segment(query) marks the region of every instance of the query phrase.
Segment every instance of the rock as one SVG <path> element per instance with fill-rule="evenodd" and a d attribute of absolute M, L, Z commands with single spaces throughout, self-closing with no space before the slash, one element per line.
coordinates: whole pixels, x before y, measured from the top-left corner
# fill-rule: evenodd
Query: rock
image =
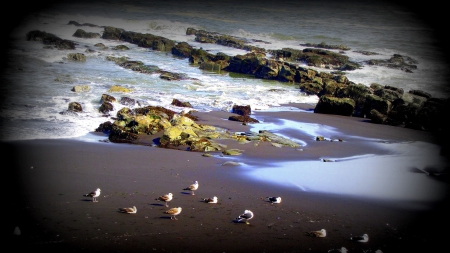
<path fill-rule="evenodd" d="M 80 112 L 84 111 L 83 110 L 81 104 L 77 102 L 71 102 L 70 104 L 69 102 L 68 109 L 69 111 Z"/>
<path fill-rule="evenodd" d="M 82 38 L 99 38 L 102 36 L 99 33 L 87 32 L 81 29 L 77 29 L 75 33 L 71 36 Z"/>
<path fill-rule="evenodd" d="M 100 100 L 100 103 L 107 102 L 115 102 L 117 101 L 116 98 L 110 95 L 106 94 L 102 94 L 102 96 Z"/>
<path fill-rule="evenodd" d="M 106 101 L 102 103 L 99 109 L 99 111 L 105 114 L 109 114 L 107 113 L 114 110 L 114 106 L 109 102 L 106 102 Z"/>
<path fill-rule="evenodd" d="M 108 91 L 109 92 L 113 92 L 128 93 L 132 91 L 133 90 L 125 87 L 123 87 L 119 85 L 113 85 L 113 87 L 112 85 Z"/>
<path fill-rule="evenodd" d="M 347 98 L 338 98 L 325 95 L 326 96 L 321 96 L 314 110 L 315 113 L 333 114 L 346 116 L 350 116 L 352 115 L 355 108 L 355 102 L 353 99 Z"/>
<path fill-rule="evenodd" d="M 71 91 L 76 92 L 86 92 L 90 91 L 91 87 L 88 85 L 77 85 L 73 87 Z"/>
<path fill-rule="evenodd" d="M 80 53 L 71 53 L 67 55 L 67 57 L 69 60 L 78 61 L 85 62 L 86 60 L 86 56 L 84 54 Z"/>
<path fill-rule="evenodd" d="M 244 116 L 248 116 L 251 115 L 251 106 L 249 105 L 235 105 L 237 104 L 233 105 L 231 112 L 234 113 Z"/>
<path fill-rule="evenodd" d="M 53 34 L 37 30 L 27 32 L 26 37 L 27 41 L 39 41 L 43 42 L 43 44 L 56 47 L 57 49 L 64 50 L 71 49 L 75 49 L 75 43 L 71 41 L 62 39 L 58 37 Z"/>

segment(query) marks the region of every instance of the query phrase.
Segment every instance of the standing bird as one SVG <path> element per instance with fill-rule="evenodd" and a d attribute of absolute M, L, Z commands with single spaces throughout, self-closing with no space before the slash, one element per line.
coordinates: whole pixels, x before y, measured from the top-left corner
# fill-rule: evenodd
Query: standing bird
<path fill-rule="evenodd" d="M 254 216 L 253 212 L 249 210 L 245 210 L 243 214 L 239 215 L 236 219 L 237 222 L 240 222 L 245 221 L 246 224 L 249 224 L 249 220 L 253 218 Z"/>
<path fill-rule="evenodd" d="M 326 230 L 324 229 L 320 229 L 322 230 L 315 231 L 305 232 L 306 235 L 313 237 L 326 237 Z"/>
<path fill-rule="evenodd" d="M 363 234 L 362 236 L 356 236 L 350 237 L 351 242 L 352 241 L 359 242 L 368 242 L 369 238 L 367 234 Z"/>
<path fill-rule="evenodd" d="M 208 203 L 216 203 L 218 202 L 218 198 L 215 196 L 212 198 L 203 198 L 202 201 Z"/>
<path fill-rule="evenodd" d="M 100 195 L 100 191 L 101 192 L 100 188 L 97 188 L 96 190 L 87 194 L 82 195 L 86 197 L 90 197 L 92 198 L 92 202 L 98 202 L 97 197 L 101 196 Z"/>
<path fill-rule="evenodd" d="M 123 213 L 134 214 L 137 212 L 137 208 L 134 206 L 132 207 L 119 208 L 119 211 Z"/>
<path fill-rule="evenodd" d="M 328 250 L 328 252 L 326 253 L 346 253 L 348 252 L 347 248 L 343 247 L 342 247 L 338 249 L 334 249 Z"/>
<path fill-rule="evenodd" d="M 193 181 L 195 182 L 188 187 L 183 189 L 183 190 L 187 190 L 191 191 L 191 195 L 195 195 L 194 191 L 198 189 L 199 186 L 198 181 Z"/>
<path fill-rule="evenodd" d="M 163 201 L 165 202 L 165 206 L 168 207 L 169 207 L 168 204 L 168 202 L 172 200 L 173 199 L 173 195 L 172 193 L 168 193 L 168 194 L 160 196 L 154 199 L 158 201 Z"/>
<path fill-rule="evenodd" d="M 176 207 L 178 208 L 172 208 L 164 212 L 164 213 L 172 215 L 171 216 L 171 220 L 177 220 L 177 218 L 175 216 L 180 214 L 182 210 L 182 208 L 180 207 Z"/>
<path fill-rule="evenodd" d="M 281 201 L 281 197 L 266 197 L 267 200 L 273 204 L 276 203 L 281 203 L 282 199 Z"/>

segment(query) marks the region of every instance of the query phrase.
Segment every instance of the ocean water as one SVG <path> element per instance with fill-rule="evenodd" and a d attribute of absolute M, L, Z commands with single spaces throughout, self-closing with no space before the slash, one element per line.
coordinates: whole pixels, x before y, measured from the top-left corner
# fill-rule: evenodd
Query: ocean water
<path fill-rule="evenodd" d="M 119 99 L 124 95 L 140 101 L 142 105 L 159 105 L 176 111 L 181 110 L 170 105 L 174 98 L 190 102 L 198 111 L 221 110 L 229 111 L 234 104 L 251 105 L 253 110 L 285 110 L 279 105 L 299 102 L 316 103 L 319 98 L 302 94 L 296 85 L 244 77 L 236 74 L 205 71 L 190 65 L 187 59 L 180 59 L 166 53 L 138 47 L 124 42 L 99 39 L 84 39 L 73 37 L 74 32 L 80 28 L 88 32 L 102 33 L 104 28 L 68 25 L 69 21 L 122 28 L 126 30 L 157 35 L 180 42 L 185 41 L 194 46 L 231 55 L 244 54 L 248 52 L 222 46 L 196 43 L 192 35 L 186 35 L 186 29 L 190 27 L 268 42 L 254 45 L 270 49 L 279 49 L 287 47 L 303 49 L 299 44 L 324 42 L 330 45 L 346 45 L 352 49 L 345 52 L 353 61 L 360 62 L 370 59 L 389 59 L 394 53 L 414 58 L 418 63 L 414 74 L 383 67 L 365 66 L 361 69 L 347 72 L 347 77 L 353 82 L 368 85 L 374 82 L 399 87 L 405 90 L 421 89 L 437 97 L 447 97 L 450 89 L 446 85 L 449 76 L 442 52 L 430 26 L 405 6 L 381 1 L 265 1 L 251 2 L 228 0 L 217 2 L 212 1 L 79 1 L 65 1 L 50 3 L 23 16 L 20 23 L 12 25 L 9 41 L 11 45 L 6 54 L 6 66 L 2 72 L 2 127 L 1 140 L 80 137 L 91 132 L 107 119 L 98 111 L 101 95 L 107 93 L 111 86 L 118 85 L 133 89 L 129 94 L 110 94 Z M 108 56 L 123 56 L 157 66 L 163 70 L 179 72 L 196 79 L 176 82 L 162 80 L 156 75 L 139 74 L 122 68 L 104 58 Z M 43 43 L 25 40 L 26 33 L 33 30 L 44 31 L 77 43 L 76 49 L 70 52 L 84 53 L 87 57 L 86 63 L 72 62 L 65 59 L 69 51 L 43 49 Z M 59 114 L 68 108 L 68 104 L 73 101 L 81 103 L 84 112 L 77 115 Z M 126 51 L 108 50 L 98 50 L 93 46 L 101 42 L 110 48 L 124 43 L 131 49 Z M 74 85 L 90 85 L 91 92 L 77 93 L 70 91 Z M 366 56 L 354 51 L 372 51 L 380 55 Z M 85 53 L 86 48 L 95 49 L 95 53 Z M 116 111 L 123 107 L 118 103 L 114 105 Z"/>
<path fill-rule="evenodd" d="M 246 51 L 210 44 L 201 44 L 194 41 L 195 36 L 185 35 L 189 27 L 267 42 L 253 44 L 267 49 L 305 48 L 299 44 L 324 42 L 329 45 L 346 45 L 352 49 L 345 53 L 354 61 L 361 63 L 370 59 L 388 59 L 394 54 L 408 56 L 417 61 L 417 69 L 411 73 L 389 68 L 364 65 L 362 69 L 347 72 L 346 76 L 353 82 L 368 85 L 375 83 L 402 88 L 406 91 L 416 89 L 425 91 L 436 97 L 450 97 L 448 64 L 435 27 L 405 5 L 384 1 L 263 1 L 181 1 L 177 0 L 155 1 L 63 1 L 45 4 L 23 15 L 19 22 L 12 24 L 5 55 L 1 77 L 1 140 L 21 140 L 59 138 L 75 138 L 86 141 L 97 140 L 90 134 L 102 123 L 112 119 L 99 112 L 101 94 L 109 94 L 119 99 L 124 96 L 134 98 L 143 105 L 161 106 L 178 112 L 182 109 L 170 105 L 174 98 L 189 102 L 199 111 L 223 110 L 230 111 L 233 105 L 250 105 L 253 110 L 293 110 L 281 105 L 292 103 L 316 103 L 319 97 L 302 94 L 296 85 L 247 77 L 233 73 L 205 71 L 190 65 L 187 59 L 179 59 L 168 53 L 155 51 L 123 42 L 100 39 L 80 39 L 72 36 L 79 27 L 87 32 L 102 33 L 104 28 L 68 25 L 69 21 L 121 28 L 130 31 L 157 35 L 180 42 L 184 41 L 198 48 L 202 47 L 213 53 L 221 52 L 231 55 L 246 54 Z M 316 161 L 305 161 L 294 164 L 278 164 L 274 174 L 273 165 L 248 172 L 257 179 L 285 184 L 289 178 L 291 185 L 305 191 L 320 191 L 385 198 L 400 199 L 419 202 L 440 199 L 446 187 L 421 175 L 408 172 L 413 165 L 423 170 L 428 164 L 416 164 L 409 158 L 414 157 L 422 161 L 439 161 L 437 168 L 441 172 L 447 169 L 436 148 L 419 143 L 397 144 L 396 149 L 405 151 L 388 157 L 376 158 L 370 156 L 343 158 L 334 158 L 340 163 L 320 163 Z M 106 59 L 107 56 L 125 56 L 168 71 L 183 73 L 196 80 L 171 81 L 161 80 L 158 75 L 141 74 L 125 69 Z M 26 40 L 26 32 L 40 30 L 77 43 L 76 49 L 71 51 L 43 49 L 44 45 L 40 42 Z M 80 102 L 84 112 L 76 114 L 64 114 L 70 102 Z M 85 53 L 87 62 L 75 62 L 66 60 L 67 53 Z M 357 183 L 360 177 L 379 171 L 377 180 L 367 180 L 366 188 Z M 134 90 L 129 93 L 108 93 L 109 88 L 115 84 Z M 334 176 L 334 181 L 316 184 L 325 169 Z M 91 91 L 76 93 L 70 90 L 76 85 L 90 85 Z M 292 170 L 298 166 L 318 168 L 317 172 Z M 391 188 L 383 187 L 397 179 L 406 183 Z M 97 43 L 103 43 L 110 49 L 101 51 L 93 46 Z M 131 50 L 119 51 L 110 48 L 123 44 Z M 315 134 L 328 130 L 327 126 L 315 126 Z M 379 170 L 379 164 L 402 165 L 393 167 L 385 166 L 389 171 Z M 124 106 L 115 102 L 112 116 Z M 410 190 L 415 184 L 422 184 L 424 191 Z M 379 55 L 366 56 L 356 51 L 371 51 Z M 344 164 L 350 169 L 343 171 L 332 167 Z M 431 155 L 423 156 L 423 149 L 436 151 Z M 95 53 L 86 53 L 86 48 L 94 49 Z M 307 174 L 311 180 L 303 181 Z M 260 127 L 284 127 L 266 125 Z M 367 167 L 364 173 L 360 167 Z M 325 72 L 330 70 L 317 68 Z"/>

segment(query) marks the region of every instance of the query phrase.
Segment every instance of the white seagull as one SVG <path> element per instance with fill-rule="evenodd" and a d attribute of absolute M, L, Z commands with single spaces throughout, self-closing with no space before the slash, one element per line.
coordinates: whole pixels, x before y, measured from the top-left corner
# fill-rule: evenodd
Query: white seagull
<path fill-rule="evenodd" d="M 168 204 L 168 202 L 172 200 L 173 199 L 173 195 L 172 193 L 168 193 L 168 194 L 163 195 L 156 198 L 154 199 L 156 200 L 165 202 L 165 206 L 168 207 L 169 207 Z"/>
<path fill-rule="evenodd" d="M 208 203 L 216 203 L 218 202 L 218 198 L 215 196 L 212 198 L 203 198 L 202 201 Z"/>
<path fill-rule="evenodd" d="M 137 212 L 137 208 L 134 206 L 132 207 L 119 208 L 119 211 L 123 213 L 134 214 Z"/>
<path fill-rule="evenodd" d="M 328 250 L 328 253 L 346 253 L 348 252 L 347 248 L 343 247 L 339 248 L 341 249 L 334 249 Z"/>
<path fill-rule="evenodd" d="M 276 203 L 281 203 L 282 200 L 281 197 L 266 197 L 267 200 L 273 204 Z"/>
<path fill-rule="evenodd" d="M 313 237 L 326 237 L 326 230 L 324 229 L 320 229 L 322 230 L 314 231 L 305 232 L 306 235 Z"/>
<path fill-rule="evenodd" d="M 198 189 L 199 186 L 198 181 L 193 181 L 195 182 L 188 187 L 183 189 L 183 190 L 187 190 L 191 191 L 191 195 L 195 195 L 194 191 Z"/>
<path fill-rule="evenodd" d="M 101 196 L 100 195 L 100 191 L 101 192 L 100 188 L 97 188 L 96 190 L 87 194 L 82 195 L 86 197 L 90 197 L 92 198 L 92 202 L 98 202 L 97 197 Z"/>
<path fill-rule="evenodd" d="M 249 224 L 249 220 L 253 218 L 254 216 L 253 212 L 249 210 L 245 210 L 243 214 L 239 215 L 236 219 L 237 222 L 240 222 L 245 221 L 246 224 Z"/>
<path fill-rule="evenodd" d="M 354 236 L 350 237 L 351 242 L 352 241 L 361 242 L 368 242 L 369 238 L 367 234 L 363 234 L 362 236 Z"/>
<path fill-rule="evenodd" d="M 182 208 L 180 207 L 176 207 L 178 208 L 172 208 L 164 212 L 164 213 L 172 215 L 171 216 L 171 220 L 177 220 L 177 218 L 175 216 L 180 214 L 182 210 Z"/>

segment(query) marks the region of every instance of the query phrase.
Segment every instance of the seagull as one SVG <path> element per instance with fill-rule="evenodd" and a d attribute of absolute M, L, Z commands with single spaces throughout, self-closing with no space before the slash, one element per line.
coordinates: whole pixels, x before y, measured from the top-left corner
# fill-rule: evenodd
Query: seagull
<path fill-rule="evenodd" d="M 212 198 L 203 198 L 202 201 L 208 203 L 216 203 L 218 202 L 218 198 L 215 196 Z"/>
<path fill-rule="evenodd" d="M 195 195 L 194 191 L 198 189 L 199 183 L 198 185 L 198 181 L 193 181 L 195 182 L 188 187 L 183 189 L 183 190 L 187 190 L 191 191 L 191 195 Z"/>
<path fill-rule="evenodd" d="M 137 212 L 137 208 L 135 206 L 131 207 L 119 208 L 119 211 L 125 213 L 131 214 L 135 214 Z"/>
<path fill-rule="evenodd" d="M 367 234 L 363 234 L 362 236 L 356 236 L 350 237 L 351 242 L 352 241 L 361 242 L 368 242 L 369 238 Z"/>
<path fill-rule="evenodd" d="M 273 204 L 276 203 L 281 203 L 282 200 L 281 197 L 266 197 L 267 200 Z"/>
<path fill-rule="evenodd" d="M 315 231 L 305 232 L 306 235 L 313 237 L 326 237 L 326 230 L 324 229 L 320 229 L 322 230 Z"/>
<path fill-rule="evenodd" d="M 249 210 L 245 210 L 243 214 L 239 215 L 236 219 L 237 222 L 245 221 L 246 224 L 250 224 L 249 223 L 248 221 L 254 217 L 254 216 L 253 212 Z"/>
<path fill-rule="evenodd" d="M 175 216 L 180 214 L 182 210 L 182 208 L 180 207 L 176 207 L 178 208 L 172 208 L 164 212 L 164 213 L 172 215 L 171 216 L 171 220 L 177 220 L 177 218 Z"/>
<path fill-rule="evenodd" d="M 154 199 L 159 201 L 163 201 L 165 202 L 165 206 L 168 207 L 169 207 L 168 204 L 168 202 L 172 200 L 173 199 L 173 195 L 172 193 L 168 193 L 168 194 L 160 196 Z"/>
<path fill-rule="evenodd" d="M 338 249 L 334 249 L 328 250 L 328 252 L 326 253 L 346 253 L 348 252 L 347 248 L 343 247 L 342 247 Z"/>
<path fill-rule="evenodd" d="M 97 188 L 96 190 L 87 194 L 82 195 L 86 197 L 90 197 L 92 198 L 92 202 L 98 202 L 97 197 L 101 196 L 100 195 L 100 191 L 101 192 L 100 188 Z"/>

